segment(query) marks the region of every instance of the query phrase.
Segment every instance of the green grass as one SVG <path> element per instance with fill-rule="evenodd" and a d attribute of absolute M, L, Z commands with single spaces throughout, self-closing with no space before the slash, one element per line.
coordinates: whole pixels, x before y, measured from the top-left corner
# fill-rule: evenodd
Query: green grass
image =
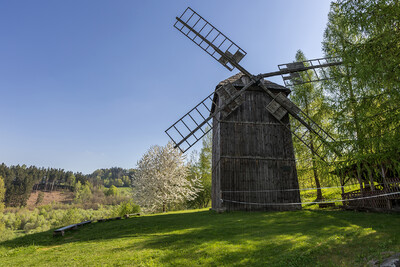
<path fill-rule="evenodd" d="M 341 189 L 342 188 L 339 187 L 335 188 L 326 188 L 322 189 L 322 193 L 323 195 L 324 201 L 329 201 L 338 200 L 342 199 L 341 193 Z M 316 190 L 302 190 L 300 191 L 301 201 L 302 203 L 313 202 L 317 199 L 317 194 Z M 350 185 L 346 186 L 345 187 L 345 192 L 348 192 L 359 189 L 359 185 Z M 308 209 L 318 209 L 318 204 L 303 204 L 303 207 L 305 207 Z M 338 207 L 343 205 L 342 201 L 338 201 L 334 204 Z"/>
<path fill-rule="evenodd" d="M 139 266 L 196 266 L 200 265 L 215 266 L 363 266 L 371 259 L 381 259 L 383 252 L 400 251 L 400 214 L 388 214 L 366 213 L 334 210 L 327 211 L 315 210 L 307 210 L 291 212 L 235 212 L 219 214 L 206 210 L 198 210 L 145 216 L 117 221 L 91 224 L 67 233 L 64 237 L 52 237 L 52 231 L 23 236 L 0 244 L 0 266 L 74 266 L 124 266 L 128 265 Z"/>

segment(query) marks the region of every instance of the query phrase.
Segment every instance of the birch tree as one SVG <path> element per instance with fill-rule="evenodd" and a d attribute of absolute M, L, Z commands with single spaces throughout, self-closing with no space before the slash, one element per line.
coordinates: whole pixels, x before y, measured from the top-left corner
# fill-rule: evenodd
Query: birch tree
<path fill-rule="evenodd" d="M 170 142 L 164 147 L 156 145 L 151 147 L 142 157 L 137 164 L 137 174 L 134 189 L 134 193 L 136 200 L 140 206 L 151 212 L 161 210 L 165 213 L 169 205 L 178 203 L 184 201 L 192 200 L 197 196 L 197 192 L 201 189 L 197 179 L 188 180 L 188 167 L 185 163 L 185 159 L 183 155 L 179 150 L 174 148 L 172 143 Z"/>

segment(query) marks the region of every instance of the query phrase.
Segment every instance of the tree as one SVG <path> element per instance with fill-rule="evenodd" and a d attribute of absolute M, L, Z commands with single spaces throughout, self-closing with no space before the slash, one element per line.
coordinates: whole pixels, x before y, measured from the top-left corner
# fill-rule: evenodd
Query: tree
<path fill-rule="evenodd" d="M 324 95 L 322 89 L 317 86 L 317 83 L 303 83 L 305 84 L 295 85 L 290 97 L 291 99 L 297 106 L 303 110 L 306 115 L 323 128 L 326 129 L 328 111 Z M 315 135 L 309 130 L 307 134 L 303 135 L 303 139 L 308 139 L 307 143 L 310 143 L 310 148 L 305 147 L 302 142 L 295 138 L 293 139 L 296 155 L 296 160 L 300 178 L 299 180 L 305 180 L 307 176 L 312 176 L 317 188 L 317 201 L 322 200 L 323 198 L 320 181 L 319 158 L 315 151 L 320 145 L 320 141 L 316 139 Z M 313 70 L 309 70 L 299 75 L 303 75 L 302 80 L 312 79 L 314 75 Z M 302 51 L 298 50 L 295 57 L 295 61 L 306 61 L 307 59 Z M 306 131 L 307 129 L 297 121 L 292 121 L 294 127 Z"/>
<path fill-rule="evenodd" d="M 75 177 L 73 173 L 72 172 L 68 172 L 67 174 L 66 183 L 70 186 L 74 186 L 76 178 Z"/>
<path fill-rule="evenodd" d="M 1 175 L 0 178 L 0 211 L 1 213 L 4 209 L 5 192 L 5 188 L 4 181 Z"/>
<path fill-rule="evenodd" d="M 400 77 L 400 26 L 398 14 L 400 14 L 400 1 L 381 0 L 369 1 L 365 0 L 353 1 L 345 0 L 332 3 L 324 36 L 323 48 L 326 56 L 339 56 L 343 61 L 343 67 L 331 69 L 334 79 L 327 83 L 328 92 L 332 103 L 331 107 L 335 110 L 334 122 L 340 139 L 347 140 L 350 148 L 348 155 L 349 159 L 363 161 L 368 154 L 386 154 L 390 151 L 399 149 L 400 143 L 400 83 L 398 77 Z"/>
<path fill-rule="evenodd" d="M 117 187 L 121 187 L 124 186 L 124 183 L 122 179 L 120 178 L 116 179 L 115 178 L 114 182 Z"/>
<path fill-rule="evenodd" d="M 191 161 L 189 179 L 194 179 L 198 178 L 202 189 L 198 192 L 196 198 L 189 202 L 189 205 L 196 208 L 201 208 L 208 207 L 210 203 L 211 199 L 212 171 L 211 165 L 212 157 L 212 132 L 210 131 L 207 135 L 203 137 L 202 144 L 202 148 L 198 157 L 194 154 Z"/>
<path fill-rule="evenodd" d="M 108 188 L 105 194 L 107 196 L 117 196 L 118 194 L 118 190 L 116 186 L 112 185 L 109 189 Z"/>
<path fill-rule="evenodd" d="M 40 191 L 38 194 L 35 204 L 37 206 L 41 204 L 43 202 L 44 198 L 44 192 Z"/>
<path fill-rule="evenodd" d="M 160 210 L 166 213 L 168 205 L 178 203 L 187 200 L 191 200 L 195 198 L 199 190 L 199 186 L 197 180 L 191 181 L 187 179 L 188 173 L 188 168 L 185 164 L 183 154 L 178 150 L 174 148 L 172 143 L 170 142 L 164 147 L 156 145 L 151 147 L 142 157 L 137 164 L 137 170 L 134 191 L 135 197 L 140 206 L 146 208 L 152 212 Z"/>
<path fill-rule="evenodd" d="M 331 4 L 331 10 L 329 14 L 329 21 L 326 34 L 330 36 L 341 40 L 340 44 L 333 44 L 332 48 L 339 54 L 347 65 L 351 66 L 354 70 L 351 74 L 361 83 L 366 84 L 370 87 L 374 85 L 381 87 L 384 83 L 386 88 L 399 88 L 400 66 L 400 2 L 393 0 L 360 0 L 356 1 L 350 0 L 341 0 Z"/>
<path fill-rule="evenodd" d="M 88 181 L 83 185 L 78 181 L 76 184 L 74 192 L 75 193 L 74 200 L 77 203 L 84 203 L 90 200 L 92 196 L 92 192 L 91 185 Z"/>

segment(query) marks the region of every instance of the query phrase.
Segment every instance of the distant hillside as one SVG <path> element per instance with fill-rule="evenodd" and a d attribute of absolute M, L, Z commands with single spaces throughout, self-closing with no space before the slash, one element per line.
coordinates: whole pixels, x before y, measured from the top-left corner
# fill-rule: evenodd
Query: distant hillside
<path fill-rule="evenodd" d="M 109 187 L 112 185 L 119 187 L 125 186 L 126 187 L 131 186 L 134 179 L 135 171 L 133 168 L 128 170 L 116 167 L 105 169 L 100 169 L 95 171 L 91 174 L 85 175 L 79 172 L 75 173 L 61 169 L 47 168 L 32 166 L 27 167 L 26 165 L 7 166 L 3 162 L 0 166 L 0 175 L 4 180 L 6 190 L 5 197 L 5 202 L 6 206 L 12 206 L 17 207 L 26 205 L 33 189 L 36 189 L 49 192 L 59 190 L 68 191 L 72 191 L 75 185 L 78 181 L 82 184 L 89 182 L 93 185 L 97 186 L 102 185 Z"/>
<path fill-rule="evenodd" d="M 119 187 L 127 187 L 132 185 L 132 180 L 134 179 L 135 175 L 135 169 L 125 169 L 117 167 L 111 167 L 113 168 L 95 170 L 92 174 L 87 175 L 87 177 L 94 185 L 99 184 L 101 184 L 107 187 L 109 187 L 112 185 Z"/>

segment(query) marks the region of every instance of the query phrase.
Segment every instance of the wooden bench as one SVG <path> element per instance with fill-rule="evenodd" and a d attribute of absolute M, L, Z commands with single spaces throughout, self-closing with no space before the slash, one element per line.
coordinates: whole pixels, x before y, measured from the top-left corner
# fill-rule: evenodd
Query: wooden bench
<path fill-rule="evenodd" d="M 53 235 L 54 236 L 59 235 L 64 236 L 65 231 L 67 230 L 71 230 L 76 229 L 80 226 L 91 223 L 93 221 L 90 220 L 82 222 L 81 223 L 73 224 L 54 230 Z"/>
<path fill-rule="evenodd" d="M 82 226 L 83 225 L 92 223 L 92 221 L 90 220 L 88 220 L 77 224 L 77 226 Z"/>

